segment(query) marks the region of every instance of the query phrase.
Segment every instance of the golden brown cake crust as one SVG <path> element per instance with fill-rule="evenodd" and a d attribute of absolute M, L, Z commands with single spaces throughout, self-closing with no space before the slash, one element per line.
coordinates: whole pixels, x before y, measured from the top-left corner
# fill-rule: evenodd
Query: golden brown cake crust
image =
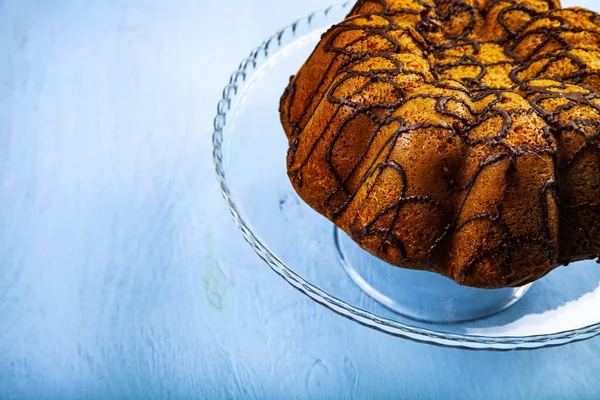
<path fill-rule="evenodd" d="M 557 266 L 577 260 L 596 258 L 600 253 L 600 81 L 600 15 L 581 8 L 561 9 L 558 0 L 359 0 L 345 20 L 328 30 L 308 60 L 292 79 L 281 100 L 281 120 L 289 140 L 288 173 L 297 193 L 312 207 L 350 235 L 361 247 L 393 265 L 438 272 L 464 285 L 486 288 L 517 286 L 538 279 Z"/>

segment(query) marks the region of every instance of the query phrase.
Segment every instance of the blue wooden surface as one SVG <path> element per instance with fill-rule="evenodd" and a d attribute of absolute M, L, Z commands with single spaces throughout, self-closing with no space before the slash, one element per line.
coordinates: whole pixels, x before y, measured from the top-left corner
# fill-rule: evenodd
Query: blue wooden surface
<path fill-rule="evenodd" d="M 211 128 L 215 105 L 231 71 L 255 44 L 290 20 L 327 5 L 327 1 L 271 2 L 266 0 L 214 2 L 188 0 L 1 1 L 0 8 L 0 399 L 215 398 L 335 398 L 488 399 L 537 398 L 592 399 L 600 397 L 600 339 L 535 352 L 477 353 L 416 344 L 371 331 L 321 308 L 288 286 L 254 255 L 232 222 L 217 187 L 211 159 Z"/>

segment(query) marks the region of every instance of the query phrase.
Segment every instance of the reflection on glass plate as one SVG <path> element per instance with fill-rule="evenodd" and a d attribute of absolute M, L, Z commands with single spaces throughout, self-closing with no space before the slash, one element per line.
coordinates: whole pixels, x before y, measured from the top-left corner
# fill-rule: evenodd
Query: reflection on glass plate
<path fill-rule="evenodd" d="M 488 317 L 460 323 L 443 323 L 421 322 L 401 314 L 418 318 L 419 314 L 387 304 L 385 299 L 376 299 L 362 290 L 348 274 L 332 233 L 334 226 L 299 199 L 288 180 L 285 163 L 287 140 L 280 125 L 278 109 L 279 98 L 291 75 L 296 72 L 310 53 L 327 27 L 343 18 L 348 10 L 348 6 L 336 6 L 298 21 L 278 32 L 252 51 L 250 57 L 244 60 L 224 90 L 215 120 L 214 155 L 218 178 L 233 215 L 245 238 L 267 264 L 293 286 L 321 304 L 346 317 L 366 326 L 400 337 L 439 345 L 475 349 L 514 350 L 559 345 L 596 336 L 600 330 L 600 268 L 595 261 L 584 261 L 557 270 L 535 283 L 525 296 L 523 290 L 510 296 L 522 299 L 507 309 Z M 407 293 L 392 287 L 390 291 L 399 307 L 410 305 L 413 299 L 419 308 L 427 298 L 423 293 Z M 454 306 L 440 307 L 447 312 L 458 309 L 453 302 Z M 444 321 L 443 316 L 429 320 Z M 453 316 L 450 320 L 469 319 Z M 482 315 L 490 314 L 489 308 Z"/>

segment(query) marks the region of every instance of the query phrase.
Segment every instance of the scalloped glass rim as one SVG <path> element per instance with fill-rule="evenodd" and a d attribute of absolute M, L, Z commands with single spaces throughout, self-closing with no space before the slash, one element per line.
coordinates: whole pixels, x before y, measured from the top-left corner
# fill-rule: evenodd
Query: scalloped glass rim
<path fill-rule="evenodd" d="M 224 87 L 221 100 L 217 103 L 217 111 L 213 125 L 213 157 L 216 173 L 223 195 L 229 206 L 232 215 L 243 236 L 259 256 L 279 275 L 295 288 L 315 301 L 340 315 L 367 327 L 381 331 L 387 334 L 411 340 L 440 346 L 476 350 L 489 350 L 504 351 L 533 349 L 563 345 L 592 338 L 600 333 L 600 323 L 591 324 L 582 328 L 541 335 L 523 336 L 490 337 L 474 335 L 464 335 L 422 328 L 390 320 L 353 306 L 335 297 L 331 296 L 302 278 L 270 251 L 252 231 L 238 210 L 230 192 L 223 163 L 222 145 L 223 141 L 223 130 L 228 112 L 241 84 L 246 81 L 249 72 L 253 71 L 267 59 L 270 50 L 276 50 L 294 40 L 300 30 L 312 30 L 329 26 L 335 21 L 328 21 L 327 17 L 333 12 L 348 11 L 350 2 L 345 2 L 311 14 L 288 25 L 267 38 L 246 57 L 241 62 L 237 70 L 231 75 L 229 83 Z"/>

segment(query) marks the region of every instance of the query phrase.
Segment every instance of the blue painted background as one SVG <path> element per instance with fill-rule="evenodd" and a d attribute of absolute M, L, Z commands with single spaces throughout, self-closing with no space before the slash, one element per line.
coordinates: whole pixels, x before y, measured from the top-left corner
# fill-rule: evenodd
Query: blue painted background
<path fill-rule="evenodd" d="M 273 2 L 266 0 L 217 2 L 173 0 L 22 1 L 0 0 L 0 399 L 216 398 L 315 398 L 508 399 L 529 398 L 596 399 L 600 397 L 600 339 L 542 351 L 511 353 L 476 353 L 412 343 L 369 330 L 319 307 L 287 285 L 258 259 L 235 228 L 216 185 L 211 158 L 211 123 L 221 89 L 241 58 L 264 37 L 295 18 L 328 5 L 327 1 Z"/>

